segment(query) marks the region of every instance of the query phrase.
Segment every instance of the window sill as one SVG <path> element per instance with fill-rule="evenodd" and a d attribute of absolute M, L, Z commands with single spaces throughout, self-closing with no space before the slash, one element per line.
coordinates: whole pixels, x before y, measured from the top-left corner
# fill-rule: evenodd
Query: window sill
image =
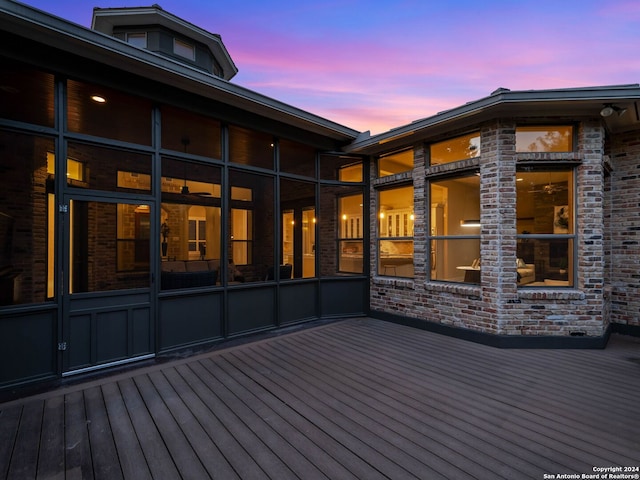
<path fill-rule="evenodd" d="M 533 288 L 531 289 L 518 289 L 518 295 L 519 299 L 534 300 L 538 299 L 561 300 L 582 300 L 586 297 L 583 291 L 570 288 Z"/>
<path fill-rule="evenodd" d="M 433 282 L 428 281 L 425 284 L 425 290 L 435 292 L 440 292 L 457 294 L 480 297 L 481 293 L 481 289 L 480 285 L 472 284 L 474 285 L 459 283 Z"/>
<path fill-rule="evenodd" d="M 403 277 L 395 277 L 377 276 L 373 276 L 372 281 L 373 285 L 379 285 L 390 286 L 413 290 L 415 287 L 414 280 L 409 278 Z"/>

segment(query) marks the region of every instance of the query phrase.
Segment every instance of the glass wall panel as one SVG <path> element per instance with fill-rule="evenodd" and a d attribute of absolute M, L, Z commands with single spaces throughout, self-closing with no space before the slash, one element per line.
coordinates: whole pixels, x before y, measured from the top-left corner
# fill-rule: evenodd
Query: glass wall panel
<path fill-rule="evenodd" d="M 229 209 L 229 231 L 232 236 L 229 243 L 229 258 L 232 263 L 229 267 L 229 281 L 258 282 L 264 281 L 268 276 L 269 270 L 273 275 L 273 268 L 276 262 L 275 257 L 274 178 L 269 176 L 234 170 L 230 170 L 229 179 L 232 194 Z"/>
<path fill-rule="evenodd" d="M 95 292 L 150 287 L 150 206 L 142 204 L 122 204 L 92 201 L 71 200 L 69 208 L 70 244 L 70 293 Z"/>
<path fill-rule="evenodd" d="M 575 236 L 574 192 L 573 169 L 555 170 L 541 169 L 517 172 L 517 220 L 518 242 L 517 255 L 520 269 L 526 264 L 535 269 L 535 274 L 519 281 L 519 285 L 536 286 L 542 285 L 563 286 L 573 286 L 574 259 L 573 244 Z"/>
<path fill-rule="evenodd" d="M 67 119 L 69 131 L 73 132 L 102 137 L 128 142 L 146 145 L 151 145 L 151 119 L 152 105 L 150 101 L 101 86 L 71 80 L 67 81 Z"/>
<path fill-rule="evenodd" d="M 320 155 L 320 178 L 323 180 L 338 180 L 344 182 L 363 182 L 363 168 L 362 159 L 356 157 L 352 157 L 340 155 Z"/>
<path fill-rule="evenodd" d="M 477 157 L 481 155 L 481 147 L 480 134 L 477 132 L 435 143 L 430 145 L 430 154 L 429 165 L 435 165 L 453 162 L 467 159 Z"/>
<path fill-rule="evenodd" d="M 67 173 L 67 184 L 73 187 L 116 192 L 128 192 L 151 193 L 151 155 L 143 154 L 109 148 L 69 142 L 68 146 Z"/>
<path fill-rule="evenodd" d="M 412 149 L 385 155 L 379 157 L 377 162 L 378 168 L 378 176 L 381 177 L 392 175 L 412 170 L 414 163 L 414 154 Z"/>
<path fill-rule="evenodd" d="M 349 274 L 362 274 L 364 270 L 364 239 L 366 227 L 363 214 L 363 188 L 352 186 L 336 186 L 322 185 L 320 192 L 320 214 L 318 223 L 319 233 L 319 259 L 321 276 L 331 276 Z"/>
<path fill-rule="evenodd" d="M 316 164 L 316 150 L 308 146 L 287 140 L 281 140 L 278 142 L 279 148 L 279 159 L 280 171 L 315 178 L 316 174 L 315 170 Z"/>
<path fill-rule="evenodd" d="M 0 143 L 2 150 L 0 157 L 0 169 L 2 173 L 3 187 L 0 191 L 0 305 L 7 305 L 44 302 L 54 296 L 54 238 L 55 199 L 53 187 L 53 176 L 48 173 L 47 161 L 53 158 L 54 143 L 51 139 L 0 130 Z"/>
<path fill-rule="evenodd" d="M 281 222 L 283 230 L 282 234 L 281 265 L 291 265 L 292 278 L 309 278 L 315 276 L 316 239 L 316 211 L 315 184 L 287 179 L 281 179 L 280 190 Z"/>
<path fill-rule="evenodd" d="M 163 106 L 161 110 L 162 116 L 162 148 L 197 155 L 221 159 L 221 129 L 220 122 L 210 118 L 175 108 Z"/>
<path fill-rule="evenodd" d="M 51 127 L 54 127 L 54 76 L 13 61 L 2 58 L 0 61 L 2 65 L 0 72 L 0 118 L 19 121 Z"/>
<path fill-rule="evenodd" d="M 520 126 L 516 128 L 516 152 L 571 152 L 573 149 L 573 126 Z"/>
<path fill-rule="evenodd" d="M 221 168 L 212 165 L 182 161 L 166 157 L 162 159 L 162 191 L 160 242 L 162 259 L 161 266 L 162 273 L 161 288 L 166 289 L 211 286 L 220 280 L 221 238 Z"/>
<path fill-rule="evenodd" d="M 413 262 L 414 199 L 412 186 L 397 187 L 378 191 L 378 260 L 378 274 L 389 276 L 414 277 Z"/>
<path fill-rule="evenodd" d="M 465 173 L 464 175 L 429 181 L 431 207 L 429 217 L 430 256 L 429 260 L 431 280 L 475 283 L 479 283 L 481 267 L 480 250 L 480 179 L 478 175 Z"/>
<path fill-rule="evenodd" d="M 229 126 L 229 160 L 234 163 L 264 168 L 272 171 L 274 167 L 274 153 L 275 145 L 273 137 L 270 135 L 235 126 Z"/>

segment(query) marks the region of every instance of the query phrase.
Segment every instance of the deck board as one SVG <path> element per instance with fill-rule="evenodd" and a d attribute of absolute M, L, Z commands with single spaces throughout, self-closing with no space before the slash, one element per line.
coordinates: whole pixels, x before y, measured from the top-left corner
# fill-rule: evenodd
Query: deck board
<path fill-rule="evenodd" d="M 136 370 L 10 402 L 0 405 L 0 478 L 76 479 L 179 479 L 414 479 L 540 479 L 545 474 L 589 474 L 594 466 L 640 466 L 640 417 L 637 400 L 640 396 L 640 339 L 614 336 L 605 350 L 523 350 L 497 349 L 386 322 L 365 318 L 344 320 Z"/>

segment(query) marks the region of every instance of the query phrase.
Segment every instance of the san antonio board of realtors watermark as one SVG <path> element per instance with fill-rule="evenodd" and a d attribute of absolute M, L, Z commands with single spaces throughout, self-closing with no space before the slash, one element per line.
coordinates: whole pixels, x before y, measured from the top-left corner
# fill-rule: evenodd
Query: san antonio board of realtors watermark
<path fill-rule="evenodd" d="M 596 480 L 640 480 L 640 466 L 610 466 L 606 467 L 594 466 L 591 472 L 585 473 L 545 473 L 542 478 L 545 480 L 587 480 L 591 479 Z"/>

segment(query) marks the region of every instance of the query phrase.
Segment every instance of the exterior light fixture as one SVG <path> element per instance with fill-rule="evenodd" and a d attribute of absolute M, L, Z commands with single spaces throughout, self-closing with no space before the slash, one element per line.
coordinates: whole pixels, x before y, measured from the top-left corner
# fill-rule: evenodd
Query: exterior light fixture
<path fill-rule="evenodd" d="M 90 99 L 96 103 L 101 104 L 107 103 L 106 102 L 106 98 L 100 95 L 93 95 L 89 98 L 92 98 Z"/>
<path fill-rule="evenodd" d="M 603 117 L 608 117 L 614 114 L 616 112 L 618 116 L 622 116 L 627 110 L 626 108 L 622 108 L 611 104 L 605 104 L 603 108 L 601 109 L 600 114 Z"/>

